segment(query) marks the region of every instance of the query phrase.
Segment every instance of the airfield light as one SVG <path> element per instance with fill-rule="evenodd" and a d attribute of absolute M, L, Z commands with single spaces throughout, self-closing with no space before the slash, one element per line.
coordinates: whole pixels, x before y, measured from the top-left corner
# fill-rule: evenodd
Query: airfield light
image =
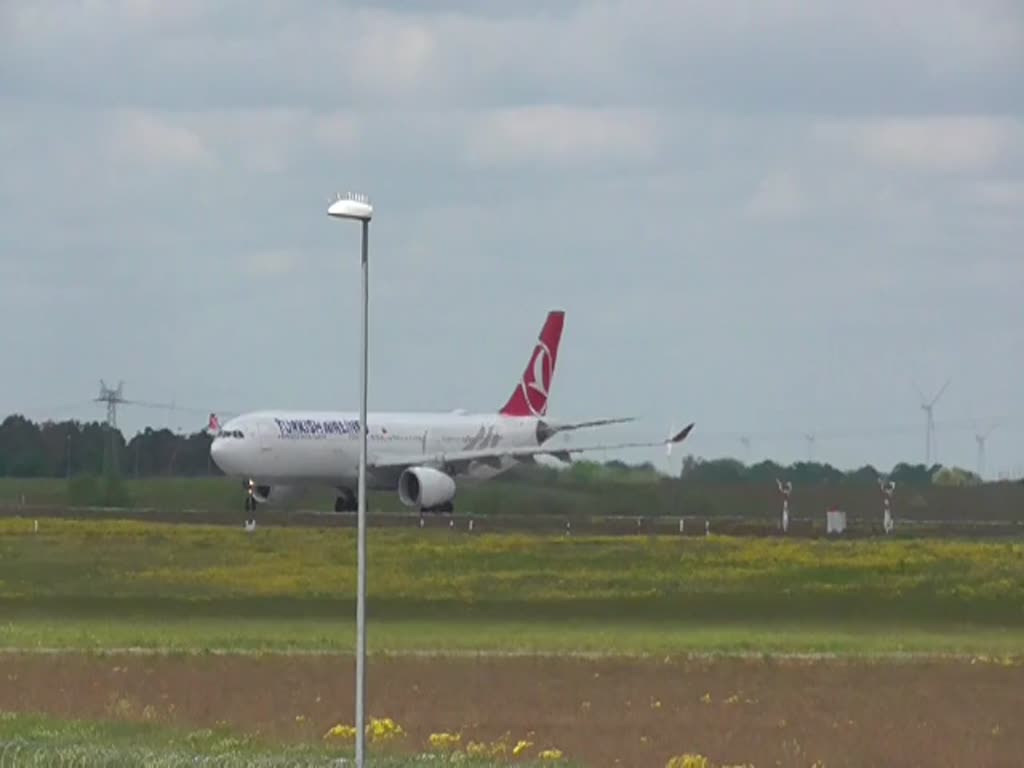
<path fill-rule="evenodd" d="M 879 482 L 884 498 L 884 508 L 883 527 L 886 534 L 891 533 L 893 526 L 893 521 L 891 513 L 891 503 L 895 490 L 896 485 L 894 481 L 884 479 L 880 477 Z"/>
<path fill-rule="evenodd" d="M 362 271 L 362 296 L 360 386 L 360 456 L 358 473 L 357 556 L 357 611 L 356 688 L 355 719 L 356 765 L 360 768 L 365 766 L 365 722 L 366 636 L 365 610 L 366 596 L 366 475 L 367 453 L 367 378 L 368 356 L 368 228 L 374 209 L 365 195 L 351 193 L 344 196 L 340 195 L 328 208 L 328 215 L 337 218 L 359 220 L 362 225 L 361 267 Z"/>
<path fill-rule="evenodd" d="M 777 479 L 777 483 L 779 491 L 782 496 L 782 517 L 781 528 L 784 534 L 788 531 L 789 515 L 789 498 L 792 492 L 792 482 L 787 480 L 784 484 L 781 479 Z"/>

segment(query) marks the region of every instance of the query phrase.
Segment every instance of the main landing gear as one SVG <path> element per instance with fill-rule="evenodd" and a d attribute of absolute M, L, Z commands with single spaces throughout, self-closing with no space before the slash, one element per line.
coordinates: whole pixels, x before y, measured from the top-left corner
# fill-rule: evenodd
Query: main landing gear
<path fill-rule="evenodd" d="M 349 489 L 339 489 L 334 506 L 334 511 L 338 513 L 351 512 L 356 512 L 358 509 L 358 500 L 356 494 Z"/>
<path fill-rule="evenodd" d="M 358 511 L 358 499 L 356 493 L 350 489 L 344 488 L 339 488 L 337 492 L 337 496 L 334 503 L 334 513 L 354 513 Z M 427 513 L 449 514 L 454 512 L 454 503 L 450 501 L 442 504 L 431 507 L 420 507 L 420 514 Z"/>
<path fill-rule="evenodd" d="M 431 507 L 424 507 L 420 509 L 421 513 L 433 513 L 442 514 L 447 513 L 449 514 L 454 512 L 454 503 L 450 501 L 442 504 Z"/>

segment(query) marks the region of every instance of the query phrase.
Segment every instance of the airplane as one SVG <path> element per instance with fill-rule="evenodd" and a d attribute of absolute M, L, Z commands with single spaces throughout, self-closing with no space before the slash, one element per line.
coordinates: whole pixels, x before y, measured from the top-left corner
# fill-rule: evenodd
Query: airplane
<path fill-rule="evenodd" d="M 549 455 L 568 463 L 570 454 L 584 451 L 642 447 L 671 446 L 684 440 L 694 427 L 692 423 L 666 440 L 573 447 L 546 445 L 553 436 L 568 431 L 634 421 L 634 417 L 603 418 L 577 422 L 561 422 L 547 418 L 547 408 L 564 322 L 564 310 L 549 311 L 525 370 L 504 406 L 495 413 L 469 413 L 461 409 L 448 412 L 368 412 L 366 490 L 397 491 L 401 504 L 427 512 L 453 512 L 457 476 L 489 479 L 521 463 L 534 463 L 538 456 Z M 215 414 L 210 414 L 211 458 L 226 475 L 244 479 L 246 513 L 254 512 L 257 504 L 287 506 L 312 487 L 330 487 L 336 491 L 335 512 L 354 512 L 357 508 L 360 418 L 358 412 L 264 410 L 241 414 L 221 425 Z"/>

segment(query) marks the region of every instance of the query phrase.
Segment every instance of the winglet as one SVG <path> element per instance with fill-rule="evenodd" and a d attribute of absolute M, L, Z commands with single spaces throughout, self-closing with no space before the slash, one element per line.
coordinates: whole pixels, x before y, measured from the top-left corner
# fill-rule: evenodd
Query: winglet
<path fill-rule="evenodd" d="M 691 422 L 691 423 L 665 441 L 666 449 L 666 454 L 670 457 L 673 445 L 681 442 L 690 434 L 695 424 Z"/>
<path fill-rule="evenodd" d="M 668 444 L 673 444 L 681 442 L 689 435 L 695 424 L 691 422 L 690 424 L 667 440 Z"/>
<path fill-rule="evenodd" d="M 220 429 L 220 424 L 218 419 L 215 413 L 210 413 L 209 419 L 207 427 L 207 432 L 215 436 L 219 433 Z"/>

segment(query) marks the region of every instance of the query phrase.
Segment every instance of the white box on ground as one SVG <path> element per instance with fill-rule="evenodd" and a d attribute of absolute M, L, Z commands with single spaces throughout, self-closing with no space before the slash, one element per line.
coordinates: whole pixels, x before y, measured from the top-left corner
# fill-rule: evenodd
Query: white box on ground
<path fill-rule="evenodd" d="M 846 527 L 846 513 L 840 510 L 834 509 L 826 510 L 826 530 L 828 534 L 840 534 L 844 532 Z"/>

